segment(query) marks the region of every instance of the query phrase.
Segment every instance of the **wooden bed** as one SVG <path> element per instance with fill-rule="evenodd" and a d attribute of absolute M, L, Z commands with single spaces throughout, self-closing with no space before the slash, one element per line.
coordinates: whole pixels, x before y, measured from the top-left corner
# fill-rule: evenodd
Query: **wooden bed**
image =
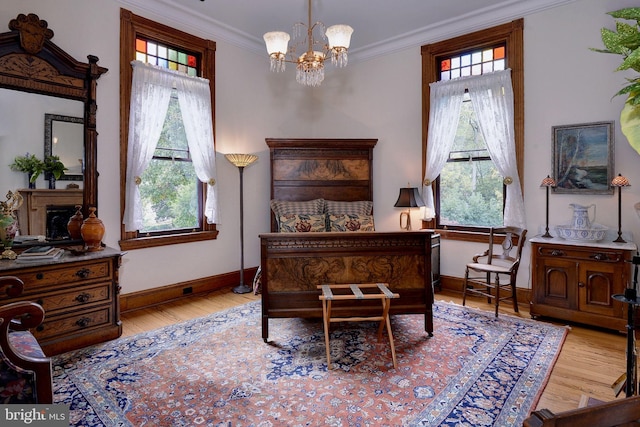
<path fill-rule="evenodd" d="M 316 286 L 326 283 L 360 283 L 387 282 L 391 290 L 401 295 L 391 303 L 391 314 L 424 314 L 425 331 L 431 336 L 433 332 L 433 319 L 432 315 L 433 291 L 431 276 L 431 233 L 427 231 L 383 231 L 279 233 L 278 220 L 272 211 L 271 233 L 261 234 L 262 306 L 262 336 L 266 343 L 269 336 L 269 319 L 292 317 L 322 318 L 322 307 Z M 377 139 L 266 139 L 271 158 L 271 200 L 298 202 L 320 199 L 343 202 L 373 201 L 372 165 L 373 152 Z M 356 304 L 335 304 L 332 311 L 337 317 L 368 316 L 381 311 L 377 301 L 360 301 Z"/>

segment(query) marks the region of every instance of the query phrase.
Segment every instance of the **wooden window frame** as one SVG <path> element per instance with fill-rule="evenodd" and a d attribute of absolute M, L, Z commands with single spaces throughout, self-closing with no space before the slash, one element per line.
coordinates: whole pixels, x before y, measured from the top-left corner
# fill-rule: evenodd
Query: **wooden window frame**
<path fill-rule="evenodd" d="M 121 9 L 120 18 L 120 164 L 120 196 L 121 220 L 124 216 L 129 118 L 129 110 L 131 93 L 132 71 L 131 61 L 135 58 L 135 37 L 147 38 L 196 53 L 201 56 L 202 77 L 210 80 L 213 133 L 215 141 L 215 54 L 216 46 L 215 42 L 197 37 L 170 27 L 136 15 L 126 9 Z M 218 234 L 216 224 L 208 224 L 204 217 L 201 229 L 189 232 L 162 236 L 138 237 L 137 232 L 126 232 L 121 223 L 121 239 L 119 243 L 122 250 L 128 250 L 208 240 L 216 239 Z M 203 183 L 201 205 L 204 206 L 206 194 L 206 183 Z"/>
<path fill-rule="evenodd" d="M 421 46 L 422 64 L 422 176 L 424 176 L 426 168 L 427 140 L 430 109 L 430 84 L 439 80 L 438 58 L 445 56 L 455 56 L 457 53 L 480 49 L 502 43 L 506 44 L 507 58 L 506 68 L 510 68 L 514 95 L 514 126 L 516 150 L 516 159 L 521 186 L 523 186 L 524 168 L 524 69 L 523 36 L 524 18 L 504 24 L 428 45 Z M 478 227 L 478 231 L 451 230 L 443 227 L 436 230 L 445 239 L 482 242 L 488 242 L 488 232 Z M 423 221 L 422 227 L 436 229 L 436 219 L 429 221 Z M 437 191 L 434 196 L 436 207 L 440 204 Z M 439 215 L 438 208 L 435 215 Z"/>

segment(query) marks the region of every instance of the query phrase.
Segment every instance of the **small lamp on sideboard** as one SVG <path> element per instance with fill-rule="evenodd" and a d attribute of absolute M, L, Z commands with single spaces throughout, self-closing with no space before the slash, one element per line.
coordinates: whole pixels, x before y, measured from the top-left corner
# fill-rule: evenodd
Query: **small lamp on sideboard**
<path fill-rule="evenodd" d="M 546 224 L 545 233 L 541 237 L 545 238 L 549 238 L 553 237 L 549 232 L 549 188 L 553 188 L 557 185 L 555 180 L 548 175 L 542 181 L 540 187 L 546 187 Z"/>
<path fill-rule="evenodd" d="M 617 239 L 612 242 L 627 243 L 622 237 L 621 224 L 621 193 L 622 187 L 630 186 L 630 183 L 628 179 L 620 174 L 612 180 L 611 185 L 613 187 L 618 187 L 618 235 Z"/>

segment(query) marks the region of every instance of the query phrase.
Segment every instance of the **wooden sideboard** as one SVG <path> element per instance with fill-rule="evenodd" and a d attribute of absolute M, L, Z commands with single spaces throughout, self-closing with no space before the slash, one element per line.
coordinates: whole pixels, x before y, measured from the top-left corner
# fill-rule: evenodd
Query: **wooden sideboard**
<path fill-rule="evenodd" d="M 122 334 L 122 327 L 119 315 L 119 295 L 118 272 L 122 253 L 108 247 L 101 251 L 75 255 L 66 250 L 63 257 L 57 260 L 31 264 L 21 264 L 15 261 L 0 260 L 0 276 L 16 276 L 24 281 L 24 290 L 21 296 L 13 298 L 0 298 L 0 305 L 18 301 L 30 300 L 42 305 L 45 311 L 45 321 L 33 332 L 47 357 L 116 338 Z"/>
<path fill-rule="evenodd" d="M 610 241 L 592 242 L 574 242 L 558 238 L 544 238 L 537 236 L 531 239 L 531 247 L 532 289 L 530 311 L 532 317 L 543 316 L 617 330 L 625 330 L 627 320 L 626 305 L 612 298 L 613 294 L 624 294 L 624 290 L 632 280 L 631 273 L 632 266 L 629 262 L 638 249 L 634 243 L 614 243 Z"/>
<path fill-rule="evenodd" d="M 434 300 L 431 265 L 432 233 L 428 231 L 391 232 L 261 233 L 262 303 L 262 337 L 266 342 L 269 336 L 268 324 L 269 318 L 301 317 L 322 317 L 322 306 L 316 286 L 327 283 L 362 283 L 383 282 L 389 284 L 389 289 L 401 295 L 391 303 L 390 314 L 419 314 L 424 316 L 424 329 L 430 336 L 434 332 L 432 306 Z M 380 311 L 379 301 L 363 301 L 357 308 L 347 305 L 335 305 L 331 310 L 337 317 L 369 316 Z"/>

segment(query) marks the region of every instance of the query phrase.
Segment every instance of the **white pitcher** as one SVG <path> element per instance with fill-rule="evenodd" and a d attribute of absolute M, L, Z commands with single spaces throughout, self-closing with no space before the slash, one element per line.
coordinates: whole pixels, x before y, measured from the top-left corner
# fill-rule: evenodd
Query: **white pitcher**
<path fill-rule="evenodd" d="M 574 229 L 583 229 L 587 230 L 591 228 L 591 222 L 595 222 L 596 209 L 596 205 L 592 204 L 588 206 L 584 206 L 576 204 L 572 204 L 568 205 L 573 209 L 573 221 L 572 225 Z M 591 220 L 589 217 L 589 208 L 593 207 L 593 217 Z"/>

